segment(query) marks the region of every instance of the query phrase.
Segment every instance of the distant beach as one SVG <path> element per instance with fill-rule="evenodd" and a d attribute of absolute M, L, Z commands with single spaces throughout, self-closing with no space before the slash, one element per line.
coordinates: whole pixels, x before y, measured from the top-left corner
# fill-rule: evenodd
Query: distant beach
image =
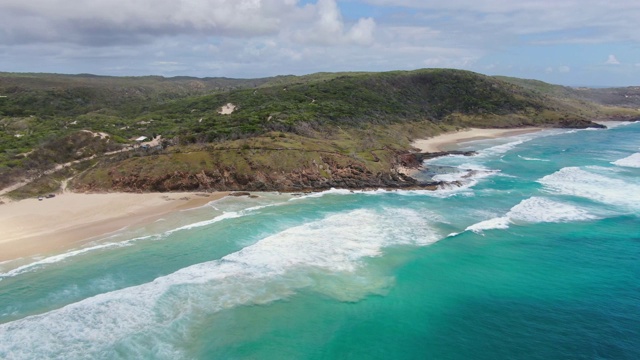
<path fill-rule="evenodd" d="M 126 193 L 93 194 L 65 193 L 44 200 L 30 199 L 10 202 L 0 205 L 0 262 L 21 257 L 58 252 L 76 246 L 80 242 L 117 231 L 124 228 L 144 225 L 172 212 L 199 207 L 225 196 L 228 193 L 185 193 L 146 193 L 142 194 Z"/>
<path fill-rule="evenodd" d="M 526 127 L 528 128 L 508 129 L 490 129 L 472 128 L 450 133 L 446 133 L 426 139 L 415 140 L 411 145 L 423 152 L 439 152 L 453 150 L 460 143 L 470 141 L 519 135 L 539 131 L 543 129 L 538 127 Z"/>

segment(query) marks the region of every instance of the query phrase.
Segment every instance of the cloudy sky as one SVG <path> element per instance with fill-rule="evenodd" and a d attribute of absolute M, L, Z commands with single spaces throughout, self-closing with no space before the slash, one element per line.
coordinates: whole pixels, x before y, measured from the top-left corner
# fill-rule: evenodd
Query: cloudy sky
<path fill-rule="evenodd" d="M 1 0 L 0 5 L 0 71 L 25 72 L 88 73 L 107 75 L 134 75 L 258 77 L 286 74 L 304 74 L 323 71 L 377 71 L 434 67 L 460 68 L 491 75 L 496 74 L 538 79 L 563 85 L 618 86 L 640 85 L 640 1 L 636 0 Z"/>

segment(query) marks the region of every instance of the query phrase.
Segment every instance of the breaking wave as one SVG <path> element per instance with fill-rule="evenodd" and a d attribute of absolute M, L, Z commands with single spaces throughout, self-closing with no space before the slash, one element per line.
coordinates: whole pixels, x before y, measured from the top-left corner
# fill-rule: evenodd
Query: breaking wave
<path fill-rule="evenodd" d="M 597 219 L 598 217 L 591 214 L 586 210 L 570 204 L 556 201 L 541 197 L 532 197 L 522 201 L 511 209 L 505 216 L 494 218 L 477 223 L 466 228 L 465 231 L 470 231 L 478 233 L 486 230 L 499 229 L 507 229 L 511 224 L 524 223 L 552 223 L 582 221 Z"/>
<path fill-rule="evenodd" d="M 627 182 L 623 180 L 584 170 L 578 167 L 566 167 L 554 173 L 541 178 L 538 182 L 544 186 L 547 190 L 560 194 L 580 197 L 602 203 L 636 210 L 640 208 L 640 185 Z"/>
<path fill-rule="evenodd" d="M 638 168 L 640 168 L 640 153 L 636 153 L 625 158 L 612 162 L 612 164 L 623 167 Z"/>
<path fill-rule="evenodd" d="M 190 266 L 145 284 L 98 295 L 47 313 L 28 317 L 0 325 L 0 358 L 114 358 L 125 352 L 129 357 L 182 358 L 186 356 L 184 351 L 169 340 L 188 336 L 188 329 L 204 315 L 243 305 L 263 304 L 289 297 L 304 287 L 344 301 L 356 301 L 366 295 L 382 291 L 390 285 L 392 280 L 369 271 L 362 271 L 364 259 L 380 256 L 385 247 L 400 245 L 429 245 L 440 238 L 428 221 L 415 211 L 395 208 L 379 210 L 358 210 L 332 215 L 321 220 L 294 227 L 265 238 L 250 246 L 217 260 Z M 342 281 L 331 280 L 340 275 Z M 400 221 L 408 226 L 397 226 Z"/>

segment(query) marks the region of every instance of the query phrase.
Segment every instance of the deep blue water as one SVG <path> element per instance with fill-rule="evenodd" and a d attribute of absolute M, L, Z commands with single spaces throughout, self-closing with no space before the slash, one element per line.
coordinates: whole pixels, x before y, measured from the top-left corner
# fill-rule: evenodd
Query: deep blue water
<path fill-rule="evenodd" d="M 599 130 L 551 130 L 508 138 L 465 143 L 462 148 L 480 151 L 476 157 L 453 156 L 431 160 L 425 166 L 443 169 L 442 179 L 459 180 L 463 185 L 434 191 L 354 192 L 337 190 L 299 197 L 283 194 L 262 194 L 259 199 L 225 198 L 200 209 L 172 215 L 164 221 L 98 241 L 68 253 L 42 259 L 24 259 L 0 264 L 0 359 L 566 359 L 640 359 L 640 122 Z"/>

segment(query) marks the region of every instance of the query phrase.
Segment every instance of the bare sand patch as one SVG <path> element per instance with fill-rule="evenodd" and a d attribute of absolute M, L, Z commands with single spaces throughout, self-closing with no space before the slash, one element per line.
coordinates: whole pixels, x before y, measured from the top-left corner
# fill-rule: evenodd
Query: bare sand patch
<path fill-rule="evenodd" d="M 218 112 L 219 114 L 226 115 L 232 114 L 235 111 L 236 107 L 237 106 L 231 103 L 227 103 L 226 105 L 222 106 L 220 110 Z"/>

